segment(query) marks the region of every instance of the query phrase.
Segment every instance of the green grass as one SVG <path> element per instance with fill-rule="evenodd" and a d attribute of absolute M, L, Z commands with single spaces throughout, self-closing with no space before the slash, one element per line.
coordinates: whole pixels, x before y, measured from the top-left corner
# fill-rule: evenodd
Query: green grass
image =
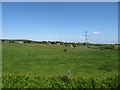
<path fill-rule="evenodd" d="M 2 63 L 3 69 L 3 73 L 9 73 L 16 74 L 21 73 L 30 74 L 34 74 L 46 76 L 55 75 L 66 75 L 69 70 L 71 71 L 71 75 L 74 76 L 81 76 L 100 77 L 106 77 L 111 76 L 111 77 L 118 74 L 118 51 L 112 50 L 107 50 L 91 49 L 83 47 L 75 47 L 75 48 L 56 45 L 48 45 L 30 44 L 3 44 L 2 51 L 2 56 L 3 60 Z M 64 49 L 67 49 L 67 51 L 64 51 Z"/>

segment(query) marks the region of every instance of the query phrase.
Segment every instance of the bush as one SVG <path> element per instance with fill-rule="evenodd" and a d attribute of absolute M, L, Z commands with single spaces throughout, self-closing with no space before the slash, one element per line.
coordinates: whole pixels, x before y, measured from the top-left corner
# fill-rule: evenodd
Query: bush
<path fill-rule="evenodd" d="M 73 44 L 73 47 L 77 47 L 77 45 Z"/>
<path fill-rule="evenodd" d="M 104 45 L 100 46 L 100 48 L 101 50 L 106 49 L 114 49 L 114 46 L 112 45 Z"/>
<path fill-rule="evenodd" d="M 64 51 L 67 51 L 67 49 L 64 49 Z"/>

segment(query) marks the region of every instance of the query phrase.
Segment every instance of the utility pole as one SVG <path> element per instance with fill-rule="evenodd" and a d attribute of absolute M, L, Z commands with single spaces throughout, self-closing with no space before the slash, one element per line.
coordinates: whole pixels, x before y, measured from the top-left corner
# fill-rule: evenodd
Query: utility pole
<path fill-rule="evenodd" d="M 89 32 L 85 31 L 85 36 L 86 48 L 88 45 L 87 46 L 88 43 L 88 34 L 87 33 Z"/>

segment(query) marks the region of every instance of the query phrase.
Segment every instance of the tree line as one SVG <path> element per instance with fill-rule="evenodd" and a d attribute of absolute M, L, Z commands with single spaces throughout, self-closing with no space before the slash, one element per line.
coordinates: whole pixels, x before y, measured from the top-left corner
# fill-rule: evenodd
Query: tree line
<path fill-rule="evenodd" d="M 101 50 L 104 49 L 115 49 L 115 46 L 119 46 L 117 47 L 119 50 L 120 46 L 119 48 L 120 45 L 115 43 L 116 44 L 95 44 L 87 42 L 88 43 L 84 42 L 83 43 L 77 42 L 68 42 L 54 41 L 39 41 L 25 40 L 24 39 L 18 40 L 12 40 L 6 39 L 2 39 L 2 43 L 28 43 L 39 44 L 43 44 L 50 45 L 48 44 L 53 45 L 63 45 L 69 47 L 73 47 L 86 46 L 89 48 L 99 47 Z"/>

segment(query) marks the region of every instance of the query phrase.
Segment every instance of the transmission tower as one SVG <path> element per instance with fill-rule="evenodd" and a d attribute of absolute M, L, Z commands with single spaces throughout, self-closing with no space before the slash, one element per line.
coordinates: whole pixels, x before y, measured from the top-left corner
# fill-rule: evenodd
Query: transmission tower
<path fill-rule="evenodd" d="M 87 33 L 89 32 L 85 31 L 85 36 L 86 48 L 88 45 L 88 34 Z"/>

